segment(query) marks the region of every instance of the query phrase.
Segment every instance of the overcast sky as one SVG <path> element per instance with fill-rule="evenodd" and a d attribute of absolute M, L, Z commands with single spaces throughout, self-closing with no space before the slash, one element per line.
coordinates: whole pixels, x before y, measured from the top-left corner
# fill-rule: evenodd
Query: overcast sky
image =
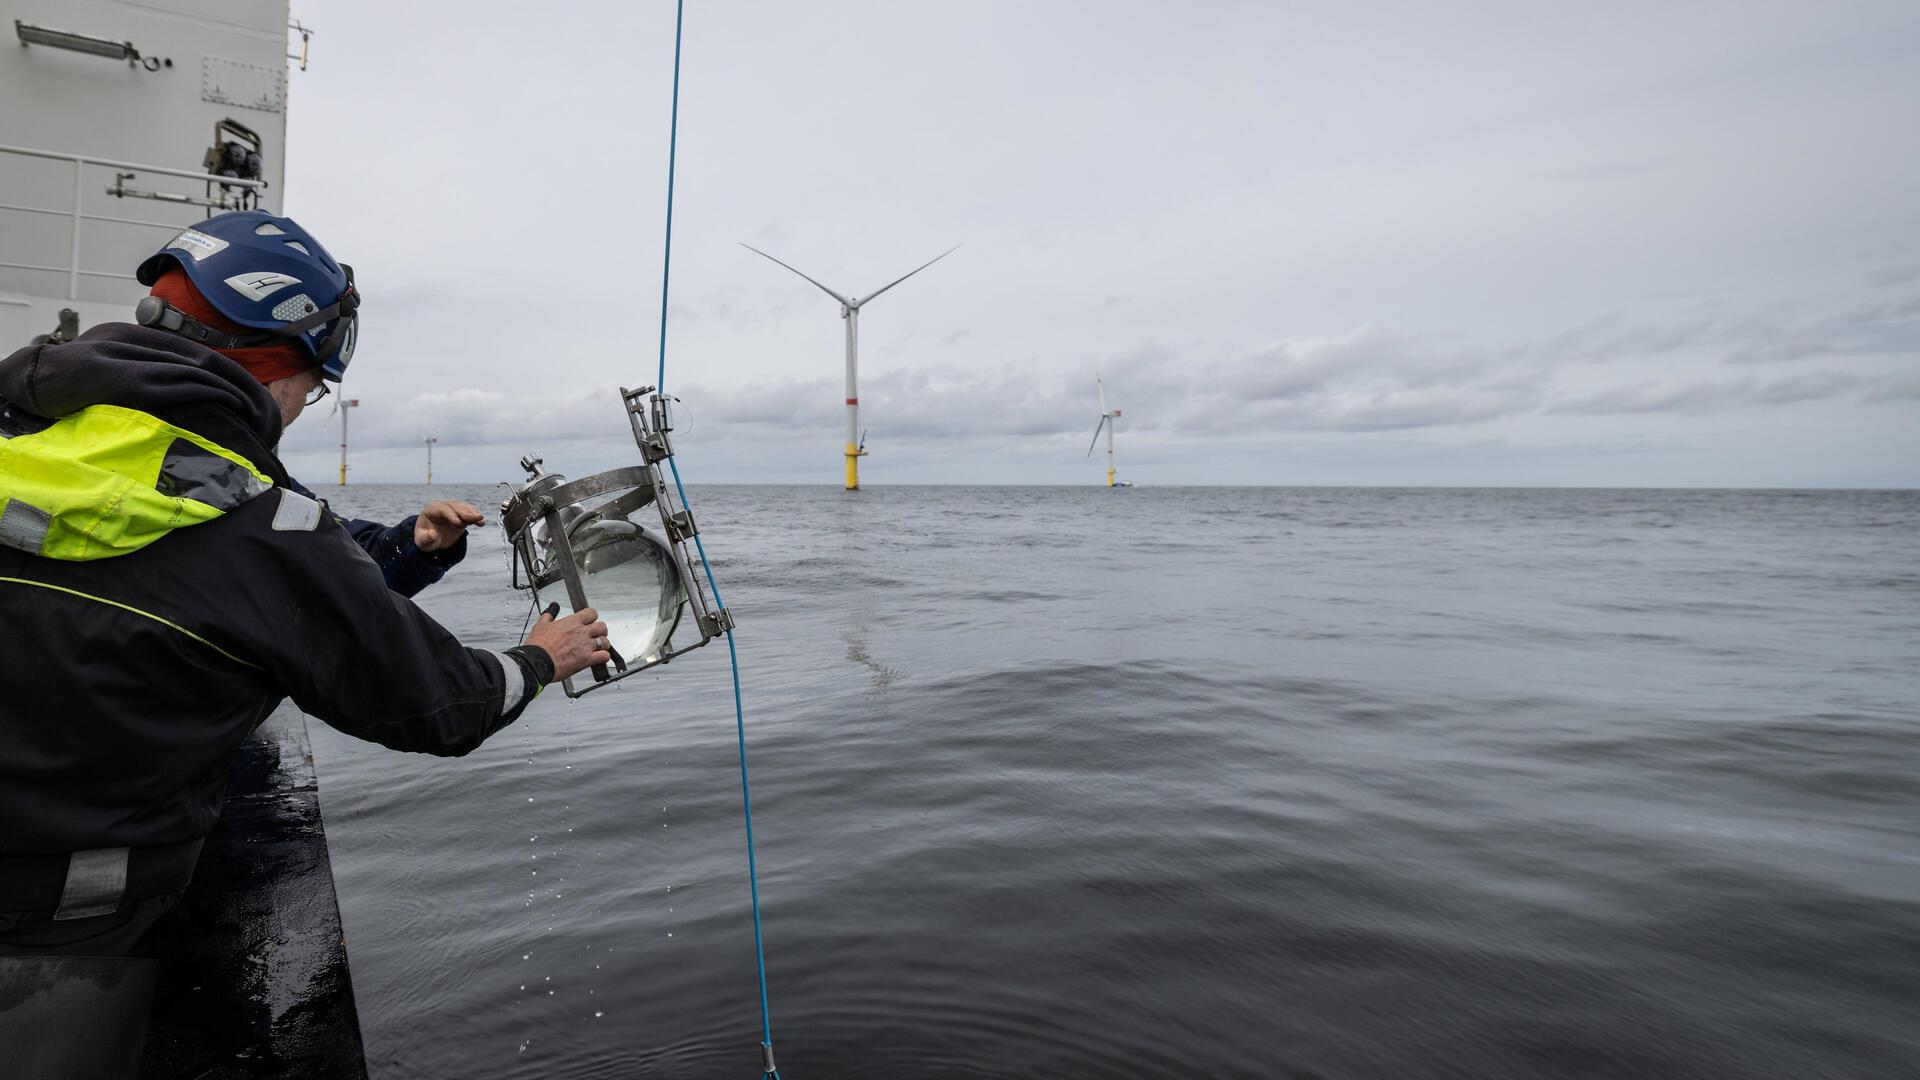
<path fill-rule="evenodd" d="M 843 332 L 835 301 L 737 244 L 751 242 L 842 291 L 863 295 L 957 242 L 966 246 L 862 312 L 864 482 L 1097 483 L 1095 370 L 1119 409 L 1119 471 L 1140 483 L 1920 486 L 1920 3 L 1490 4 L 739 2 L 690 1 L 684 51 L 667 383 L 686 402 L 677 447 L 690 482 L 837 482 L 841 473 Z M 364 333 L 349 379 L 356 479 L 418 480 L 430 431 L 438 480 L 509 480 L 523 451 L 575 476 L 633 458 L 614 387 L 655 381 L 673 26 L 671 2 L 295 2 L 314 29 L 312 68 L 291 74 L 287 209 L 356 269 L 366 297 Z M 289 432 L 285 457 L 310 482 L 331 478 L 339 429 L 322 408 Z"/>

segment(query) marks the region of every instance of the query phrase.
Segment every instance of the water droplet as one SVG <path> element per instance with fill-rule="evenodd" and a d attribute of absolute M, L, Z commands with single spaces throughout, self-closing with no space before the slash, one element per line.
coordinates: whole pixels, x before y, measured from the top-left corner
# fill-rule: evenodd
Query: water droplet
<path fill-rule="evenodd" d="M 593 1014 L 597 1018 L 601 1017 L 605 1014 L 601 1011 L 597 1011 Z"/>
<path fill-rule="evenodd" d="M 530 960 L 530 953 L 526 954 L 523 954 L 523 961 Z"/>

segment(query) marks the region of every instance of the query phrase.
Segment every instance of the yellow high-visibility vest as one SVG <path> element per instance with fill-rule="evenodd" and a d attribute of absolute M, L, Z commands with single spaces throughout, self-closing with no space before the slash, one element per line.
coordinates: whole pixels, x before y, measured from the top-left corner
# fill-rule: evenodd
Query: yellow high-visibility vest
<path fill-rule="evenodd" d="M 177 529 L 212 520 L 272 488 L 272 479 L 239 454 L 149 414 L 121 406 L 93 405 L 56 421 L 40 431 L 0 439 L 0 544 L 49 558 L 71 561 L 97 560 L 134 552 Z"/>

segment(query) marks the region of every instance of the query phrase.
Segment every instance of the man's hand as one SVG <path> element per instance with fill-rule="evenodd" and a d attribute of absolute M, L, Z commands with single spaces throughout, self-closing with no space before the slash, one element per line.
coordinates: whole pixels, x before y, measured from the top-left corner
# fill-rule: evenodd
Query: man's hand
<path fill-rule="evenodd" d="M 555 667 L 554 682 L 596 665 L 607 664 L 611 655 L 604 646 L 609 627 L 599 620 L 595 609 L 587 608 L 561 619 L 543 613 L 526 638 L 525 644 L 537 646 L 547 652 Z"/>
<path fill-rule="evenodd" d="M 484 515 L 470 503 L 454 500 L 437 500 L 426 505 L 415 520 L 414 540 L 417 550 L 428 552 L 452 546 L 458 541 L 468 527 L 484 524 Z"/>

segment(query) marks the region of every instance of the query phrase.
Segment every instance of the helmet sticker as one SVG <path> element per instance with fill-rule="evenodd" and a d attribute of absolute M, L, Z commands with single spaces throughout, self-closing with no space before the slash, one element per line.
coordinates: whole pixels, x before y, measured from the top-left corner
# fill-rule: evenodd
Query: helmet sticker
<path fill-rule="evenodd" d="M 229 247 L 228 241 L 188 228 L 167 244 L 167 248 L 176 248 L 187 252 L 196 263 Z"/>
<path fill-rule="evenodd" d="M 282 288 L 300 283 L 299 279 L 283 274 L 272 272 L 259 272 L 232 276 L 225 279 L 225 283 L 244 296 L 255 301 L 262 300 Z"/>

